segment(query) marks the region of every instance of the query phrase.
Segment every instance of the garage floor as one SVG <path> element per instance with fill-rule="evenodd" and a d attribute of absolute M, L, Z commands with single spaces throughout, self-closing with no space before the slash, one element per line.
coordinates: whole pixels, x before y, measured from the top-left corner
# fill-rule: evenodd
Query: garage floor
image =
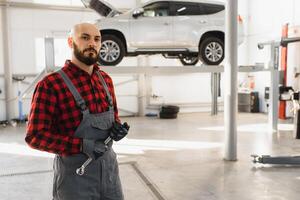
<path fill-rule="evenodd" d="M 264 166 L 257 164 L 252 164 L 250 155 L 254 153 L 259 154 L 288 155 L 300 155 L 300 140 L 293 139 L 293 125 L 286 123 L 280 124 L 278 133 L 268 133 L 267 115 L 261 114 L 238 114 L 238 162 L 223 162 L 223 145 L 224 131 L 222 114 L 212 116 L 208 113 L 198 113 L 196 114 L 181 114 L 176 120 L 163 120 L 156 118 L 122 118 L 131 125 L 131 131 L 128 138 L 115 144 L 115 150 L 118 154 L 120 165 L 120 172 L 126 200 L 251 200 L 298 200 L 300 192 L 300 167 L 290 166 Z M 0 127 L 0 200 L 42 200 L 51 199 L 52 185 L 52 161 L 53 155 L 32 150 L 27 147 L 24 142 L 25 126 L 21 124 L 19 127 Z"/>

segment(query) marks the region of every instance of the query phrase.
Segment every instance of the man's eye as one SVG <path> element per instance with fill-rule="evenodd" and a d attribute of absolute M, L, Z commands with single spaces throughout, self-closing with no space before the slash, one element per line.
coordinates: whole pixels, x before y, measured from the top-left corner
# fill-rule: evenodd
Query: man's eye
<path fill-rule="evenodd" d="M 90 39 L 86 36 L 82 36 L 82 39 L 86 40 Z"/>
<path fill-rule="evenodd" d="M 95 41 L 96 42 L 100 42 L 100 38 L 96 38 Z"/>

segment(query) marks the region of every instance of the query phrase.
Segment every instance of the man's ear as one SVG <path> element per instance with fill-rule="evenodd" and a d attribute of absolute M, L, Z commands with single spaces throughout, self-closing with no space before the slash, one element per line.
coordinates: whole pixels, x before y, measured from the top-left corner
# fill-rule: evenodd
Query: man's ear
<path fill-rule="evenodd" d="M 68 46 L 71 48 L 73 48 L 73 38 L 72 37 L 68 37 Z"/>

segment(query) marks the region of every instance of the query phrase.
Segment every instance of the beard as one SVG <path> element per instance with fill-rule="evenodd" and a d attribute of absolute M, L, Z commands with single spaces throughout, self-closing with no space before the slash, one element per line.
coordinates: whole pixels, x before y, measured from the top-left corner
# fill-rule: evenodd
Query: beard
<path fill-rule="evenodd" d="M 81 62 L 89 66 L 92 65 L 94 65 L 97 61 L 99 56 L 99 52 L 98 54 L 97 51 L 93 48 L 89 48 L 85 49 L 82 51 L 80 51 L 77 45 L 73 42 L 74 52 L 75 57 Z M 87 56 L 84 55 L 86 51 L 90 51 Z M 92 51 L 95 53 L 94 55 L 92 52 Z"/>

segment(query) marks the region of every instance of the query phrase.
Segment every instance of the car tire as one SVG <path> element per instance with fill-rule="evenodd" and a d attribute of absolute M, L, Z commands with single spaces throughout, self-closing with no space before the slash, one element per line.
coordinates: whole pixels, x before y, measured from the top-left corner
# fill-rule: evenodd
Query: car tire
<path fill-rule="evenodd" d="M 113 35 L 102 35 L 102 42 L 99 54 L 99 58 L 98 62 L 102 65 L 109 66 L 113 66 L 119 64 L 122 60 L 125 54 L 125 48 L 124 44 L 117 36 Z"/>
<path fill-rule="evenodd" d="M 165 105 L 161 107 L 161 112 L 166 113 L 178 113 L 180 108 L 177 106 L 169 105 Z"/>
<path fill-rule="evenodd" d="M 180 108 L 178 106 L 168 105 L 163 105 L 160 110 L 159 115 L 160 118 L 163 119 L 173 119 L 177 118 L 177 114 L 178 114 Z"/>
<path fill-rule="evenodd" d="M 199 60 L 198 57 L 194 56 L 183 56 L 179 58 L 180 61 L 183 65 L 188 66 L 195 65 L 197 64 Z"/>
<path fill-rule="evenodd" d="M 199 51 L 200 57 L 199 57 L 203 64 L 212 65 L 218 65 L 223 61 L 225 52 L 224 47 L 224 41 L 216 37 L 206 37 L 200 44 Z"/>
<path fill-rule="evenodd" d="M 177 113 L 166 113 L 160 112 L 159 115 L 160 118 L 163 119 L 176 119 L 177 117 Z"/>

